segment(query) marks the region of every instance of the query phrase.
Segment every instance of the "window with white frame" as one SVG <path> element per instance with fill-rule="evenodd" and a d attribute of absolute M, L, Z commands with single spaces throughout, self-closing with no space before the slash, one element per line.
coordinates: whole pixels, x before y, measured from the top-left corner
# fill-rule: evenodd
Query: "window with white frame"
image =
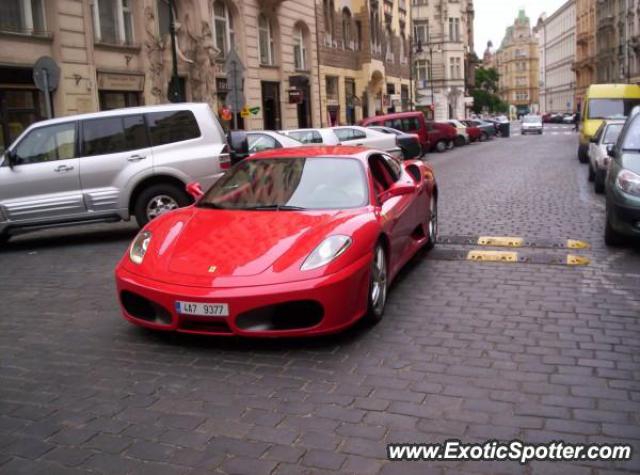
<path fill-rule="evenodd" d="M 294 36 L 293 34 L 294 44 L 294 65 L 296 70 L 307 70 L 307 51 L 305 43 L 305 39 L 303 30 L 301 26 L 296 26 L 294 30 Z"/>
<path fill-rule="evenodd" d="M 457 42 L 460 41 L 460 19 L 458 18 L 449 18 L 449 40 Z"/>
<path fill-rule="evenodd" d="M 213 4 L 214 28 L 214 40 L 216 48 L 219 50 L 222 57 L 226 56 L 234 42 L 233 17 L 223 0 L 218 0 Z"/>
<path fill-rule="evenodd" d="M 419 43 L 423 45 L 427 44 L 429 40 L 428 37 L 428 33 L 429 25 L 427 20 L 423 22 L 414 22 L 414 41 L 417 45 Z"/>
<path fill-rule="evenodd" d="M 462 77 L 461 66 L 461 58 L 457 57 L 450 57 L 449 59 L 450 75 L 449 74 L 450 79 L 461 79 Z"/>
<path fill-rule="evenodd" d="M 36 34 L 44 32 L 46 29 L 44 7 L 44 0 L 2 0 L 2 13 L 0 16 L 0 30 L 28 34 Z"/>
<path fill-rule="evenodd" d="M 417 60 L 416 63 L 416 77 L 419 82 L 426 81 L 428 80 L 428 61 L 424 60 Z"/>
<path fill-rule="evenodd" d="M 352 18 L 351 13 L 348 8 L 345 7 L 342 12 L 342 31 L 343 47 L 347 49 L 354 49 L 352 39 L 351 28 L 351 24 Z"/>
<path fill-rule="evenodd" d="M 92 5 L 91 4 L 94 27 L 94 36 L 96 41 L 111 44 L 132 44 L 134 39 L 133 30 L 133 15 L 131 3 L 135 0 L 93 0 Z"/>
<path fill-rule="evenodd" d="M 260 64 L 265 65 L 275 65 L 275 45 L 272 26 L 271 22 L 264 14 L 260 14 L 258 18 L 259 40 Z"/>

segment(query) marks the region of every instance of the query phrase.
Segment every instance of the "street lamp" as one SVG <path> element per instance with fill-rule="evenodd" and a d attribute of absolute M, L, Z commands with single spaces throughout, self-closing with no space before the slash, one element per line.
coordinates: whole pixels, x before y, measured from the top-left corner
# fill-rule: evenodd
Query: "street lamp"
<path fill-rule="evenodd" d="M 168 0 L 169 6 L 169 27 L 171 39 L 172 55 L 172 75 L 168 89 L 168 98 L 170 102 L 184 102 L 185 100 L 182 88 L 180 84 L 180 79 L 178 75 L 177 56 L 176 34 L 174 12 L 175 4 L 175 0 Z"/>

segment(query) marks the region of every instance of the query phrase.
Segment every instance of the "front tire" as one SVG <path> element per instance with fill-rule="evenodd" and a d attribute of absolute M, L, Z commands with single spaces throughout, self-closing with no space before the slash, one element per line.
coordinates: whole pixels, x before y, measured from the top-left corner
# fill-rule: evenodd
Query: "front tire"
<path fill-rule="evenodd" d="M 371 266 L 369 290 L 368 295 L 368 304 L 367 319 L 372 322 L 376 323 L 382 320 L 384 313 L 388 287 L 387 258 L 385 249 L 382 243 L 378 242 L 374 250 Z"/>
<path fill-rule="evenodd" d="M 446 150 L 447 146 L 446 142 L 443 140 L 441 140 L 437 142 L 435 148 L 438 153 L 442 153 Z"/>
<path fill-rule="evenodd" d="M 594 177 L 594 189 L 595 193 L 600 194 L 604 193 L 605 189 L 605 184 L 606 172 L 601 170 L 596 170 Z"/>
<path fill-rule="evenodd" d="M 190 199 L 185 191 L 172 184 L 166 183 L 149 186 L 138 195 L 134 205 L 134 214 L 140 227 L 142 227 L 155 218 L 167 212 L 190 204 Z"/>
<path fill-rule="evenodd" d="M 587 163 L 588 159 L 587 151 L 587 147 L 583 145 L 579 145 L 577 155 L 578 159 L 580 163 Z"/>
<path fill-rule="evenodd" d="M 429 209 L 429 218 L 427 222 L 427 226 L 428 240 L 424 248 L 428 251 L 434 248 L 437 240 L 438 229 L 437 212 L 437 200 L 436 196 L 432 193 L 430 200 Z"/>
<path fill-rule="evenodd" d="M 589 182 L 593 182 L 595 178 L 595 173 L 592 166 L 590 165 L 589 164 L 588 173 L 588 180 Z"/>
<path fill-rule="evenodd" d="M 605 224 L 605 231 L 604 235 L 605 245 L 615 247 L 622 245 L 624 242 L 624 236 L 618 233 L 611 225 L 607 215 L 605 218 L 606 223 Z"/>

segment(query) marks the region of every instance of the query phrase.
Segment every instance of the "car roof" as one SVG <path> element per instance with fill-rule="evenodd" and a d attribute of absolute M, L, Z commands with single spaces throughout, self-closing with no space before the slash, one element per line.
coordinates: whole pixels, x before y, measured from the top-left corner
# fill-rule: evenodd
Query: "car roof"
<path fill-rule="evenodd" d="M 264 151 L 254 154 L 248 158 L 252 159 L 285 158 L 301 158 L 324 157 L 354 157 L 362 159 L 366 158 L 372 150 L 366 147 L 352 146 L 303 145 L 303 146 L 291 148 L 281 148 Z"/>
<path fill-rule="evenodd" d="M 129 107 L 98 112 L 72 115 L 40 121 L 34 124 L 40 126 L 79 120 L 93 119 L 107 117 L 155 112 L 166 111 L 192 109 L 190 110 L 207 109 L 210 107 L 205 103 L 170 103 L 166 104 L 147 106 Z"/>
<path fill-rule="evenodd" d="M 587 91 L 587 99 L 596 98 L 608 98 L 612 99 L 619 98 L 640 98 L 640 86 L 632 84 L 592 84 Z"/>

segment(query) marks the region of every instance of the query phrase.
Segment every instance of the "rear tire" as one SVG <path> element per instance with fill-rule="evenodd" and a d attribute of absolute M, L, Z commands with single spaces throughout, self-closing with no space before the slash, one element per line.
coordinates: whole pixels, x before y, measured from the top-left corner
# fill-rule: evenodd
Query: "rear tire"
<path fill-rule="evenodd" d="M 593 182 L 595 178 L 595 173 L 592 166 L 589 163 L 588 172 L 588 180 L 589 182 Z"/>
<path fill-rule="evenodd" d="M 443 140 L 441 140 L 436 143 L 435 148 L 438 153 L 442 153 L 446 150 L 447 146 L 446 142 Z"/>
<path fill-rule="evenodd" d="M 624 236 L 619 233 L 612 227 L 610 223 L 607 215 L 605 218 L 606 223 L 605 226 L 604 240 L 606 245 L 614 247 L 622 245 L 624 242 Z"/>
<path fill-rule="evenodd" d="M 367 313 L 366 317 L 370 322 L 377 323 L 381 321 L 384 315 L 388 286 L 387 259 L 386 252 L 382 243 L 378 242 L 374 248 L 373 257 L 371 264 L 370 283 L 368 293 Z"/>
<path fill-rule="evenodd" d="M 454 141 L 454 145 L 457 147 L 465 146 L 466 142 L 464 138 L 464 137 L 459 136 L 458 135 Z"/>
<path fill-rule="evenodd" d="M 170 183 L 160 183 L 149 187 L 143 190 L 138 196 L 134 205 L 134 214 L 140 227 L 144 226 L 150 221 L 160 215 L 172 210 L 189 205 L 191 202 L 189 195 L 185 191 Z"/>

